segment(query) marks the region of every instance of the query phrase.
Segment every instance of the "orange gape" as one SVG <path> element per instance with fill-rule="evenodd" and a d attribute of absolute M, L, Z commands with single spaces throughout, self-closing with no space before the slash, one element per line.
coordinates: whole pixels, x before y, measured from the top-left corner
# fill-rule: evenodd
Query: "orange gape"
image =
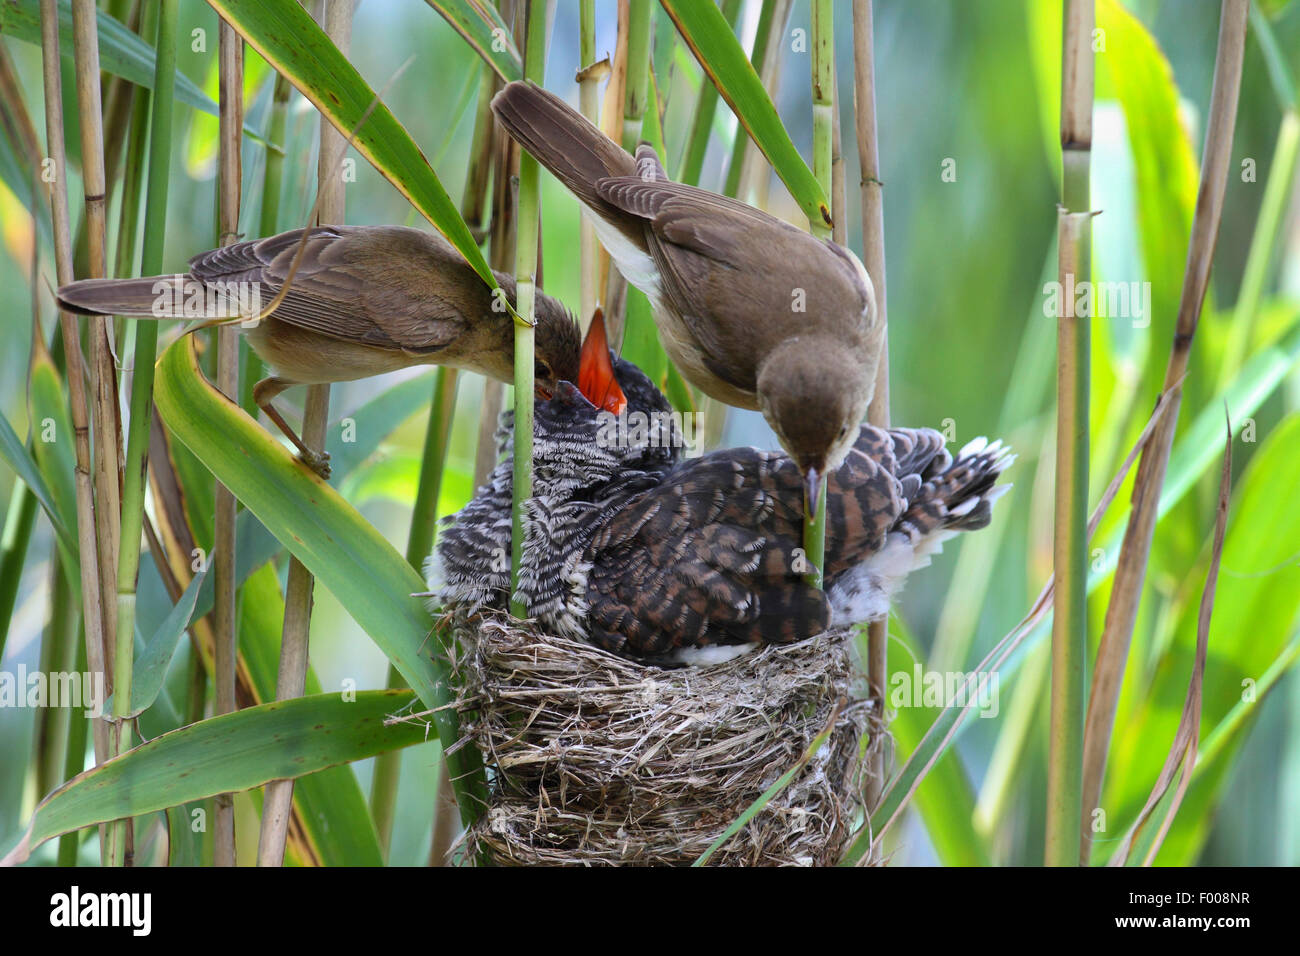
<path fill-rule="evenodd" d="M 583 395 L 598 408 L 618 415 L 626 408 L 626 399 L 616 379 L 607 342 L 602 309 L 596 308 L 581 351 L 578 386 Z"/>

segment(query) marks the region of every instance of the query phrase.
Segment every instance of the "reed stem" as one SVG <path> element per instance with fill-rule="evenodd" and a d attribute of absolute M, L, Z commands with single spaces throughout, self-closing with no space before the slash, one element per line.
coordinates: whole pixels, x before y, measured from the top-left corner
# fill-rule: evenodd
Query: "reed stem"
<path fill-rule="evenodd" d="M 148 454 L 153 405 L 153 382 L 159 324 L 151 320 L 137 320 L 135 359 L 132 379 L 122 502 L 121 534 L 117 570 L 117 636 L 114 663 L 114 732 L 110 739 L 110 755 L 115 756 L 130 748 L 133 723 L 130 719 L 133 673 L 136 590 L 141 549 Z M 145 274 L 161 274 L 166 238 L 166 218 L 171 154 L 178 0 L 161 0 L 157 25 L 154 85 L 151 108 L 146 211 L 142 267 Z M 110 825 L 112 865 L 122 865 L 125 839 L 125 820 Z"/>
<path fill-rule="evenodd" d="M 1084 671 L 1087 657 L 1086 602 L 1088 562 L 1087 525 L 1089 439 L 1090 316 L 1075 314 L 1073 297 L 1063 294 L 1057 324 L 1058 337 L 1054 549 L 1055 586 L 1053 623 L 1045 860 L 1048 865 L 1075 865 L 1078 855 L 1082 768 Z M 1091 277 L 1089 188 L 1094 72 L 1091 44 L 1094 21 L 1093 0 L 1065 0 L 1060 133 L 1063 163 L 1062 205 L 1058 215 L 1058 277 L 1063 288 L 1072 290 Z"/>
<path fill-rule="evenodd" d="M 238 651 L 236 603 L 237 580 L 236 559 L 236 503 L 233 493 L 218 481 L 214 490 L 214 544 L 213 565 L 214 603 L 212 617 L 214 648 L 214 714 L 232 713 L 237 709 L 236 678 Z M 219 29 L 219 154 L 218 245 L 226 246 L 238 240 L 242 180 L 243 72 L 243 40 L 233 28 L 222 20 Z M 238 397 L 239 332 L 234 326 L 222 325 L 215 329 L 217 389 L 234 400 Z M 214 860 L 217 866 L 236 866 L 237 852 L 232 793 L 215 797 Z M 268 150 L 268 165 L 276 155 Z"/>
<path fill-rule="evenodd" d="M 70 411 L 75 443 L 76 464 L 75 479 L 86 670 L 105 681 L 104 626 L 99 544 L 93 486 L 88 398 L 84 373 L 85 364 L 78 322 L 72 314 L 60 311 L 59 316 L 66 361 Z M 74 279 L 69 203 L 66 182 L 66 163 L 57 0 L 41 0 L 43 82 L 48 156 L 52 161 L 53 179 L 50 190 L 57 281 L 62 285 Z M 95 719 L 92 732 L 97 763 L 107 758 L 108 746 L 107 723 Z"/>
<path fill-rule="evenodd" d="M 599 77 L 594 70 L 596 50 L 595 43 L 595 0 L 579 0 L 579 101 L 581 114 L 595 125 L 600 126 L 600 104 Z M 580 297 L 579 322 L 588 323 L 599 302 L 599 250 L 593 225 L 584 215 L 580 221 Z"/>
<path fill-rule="evenodd" d="M 533 413 L 534 401 L 534 338 L 536 275 L 538 266 L 540 166 L 530 154 L 520 155 L 519 190 L 516 237 L 516 308 L 520 318 L 515 325 L 514 427 L 511 590 L 510 612 L 519 619 L 526 615 L 526 608 L 515 596 L 524 548 L 524 510 L 532 488 Z M 546 48 L 553 0 L 527 0 L 524 7 L 526 26 L 525 78 L 540 84 L 544 81 Z"/>
<path fill-rule="evenodd" d="M 875 92 L 873 7 L 871 0 L 854 0 L 853 10 L 854 42 L 854 100 L 861 190 L 863 263 L 872 282 L 876 307 L 876 333 L 879 343 L 875 388 L 868 412 L 868 423 L 886 429 L 890 423 L 887 304 L 883 204 L 883 184 L 881 180 Z M 888 622 L 883 620 L 868 625 L 866 667 L 870 694 L 877 703 L 877 713 L 883 717 L 888 673 Z M 868 753 L 867 808 L 874 809 L 880 799 L 885 775 L 885 747 L 873 746 Z M 833 212 L 838 227 L 839 213 Z"/>
<path fill-rule="evenodd" d="M 834 100 L 835 77 L 833 27 L 833 9 L 831 0 L 812 0 L 811 11 L 813 134 L 813 172 L 825 195 L 832 196 L 832 165 L 835 105 Z M 826 524 L 826 496 L 828 481 L 822 480 L 817 501 L 805 501 L 805 517 L 803 533 L 804 553 L 809 566 L 807 581 L 819 589 L 823 586 Z M 811 232 L 822 238 L 830 238 L 830 230 L 824 222 L 810 222 Z"/>
<path fill-rule="evenodd" d="M 88 319 L 93 399 L 91 409 L 95 424 L 94 473 L 101 595 L 116 594 L 120 532 L 122 460 L 121 427 L 115 363 L 109 333 L 110 317 Z M 72 0 L 72 15 L 77 102 L 81 129 L 81 147 L 88 277 L 106 277 L 106 179 L 96 12 L 94 0 Z M 103 619 L 104 661 L 109 662 L 115 655 L 117 635 L 117 601 L 105 600 L 97 610 Z M 106 690 L 113 689 L 113 669 L 105 669 Z"/>

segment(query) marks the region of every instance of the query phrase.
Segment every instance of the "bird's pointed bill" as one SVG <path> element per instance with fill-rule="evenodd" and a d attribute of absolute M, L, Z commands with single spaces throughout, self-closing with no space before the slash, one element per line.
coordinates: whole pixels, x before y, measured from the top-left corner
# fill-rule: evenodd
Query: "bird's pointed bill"
<path fill-rule="evenodd" d="M 815 517 L 820 499 L 821 486 L 823 478 L 815 467 L 809 467 L 805 473 L 805 514 Z"/>

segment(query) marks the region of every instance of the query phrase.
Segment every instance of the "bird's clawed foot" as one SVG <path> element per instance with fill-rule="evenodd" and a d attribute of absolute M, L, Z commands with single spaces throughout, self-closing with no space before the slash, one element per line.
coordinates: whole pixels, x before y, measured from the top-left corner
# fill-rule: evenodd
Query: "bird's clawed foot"
<path fill-rule="evenodd" d="M 330 454 L 325 451 L 314 451 L 305 447 L 300 450 L 298 458 L 302 463 L 326 481 L 330 479 L 331 475 Z"/>

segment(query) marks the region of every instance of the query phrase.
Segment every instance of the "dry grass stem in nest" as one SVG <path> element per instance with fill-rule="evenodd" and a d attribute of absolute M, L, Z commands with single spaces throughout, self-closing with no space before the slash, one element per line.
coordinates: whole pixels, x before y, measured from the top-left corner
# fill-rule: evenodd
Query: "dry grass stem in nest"
<path fill-rule="evenodd" d="M 452 613 L 450 621 L 460 652 L 454 666 L 461 677 L 459 708 L 467 737 L 481 749 L 490 770 L 490 807 L 467 835 L 470 857 L 485 851 L 495 863 L 520 865 L 689 864 L 698 858 L 754 801 L 804 757 L 815 738 L 833 724 L 829 737 L 787 786 L 709 859 L 712 865 L 827 865 L 837 862 L 853 830 L 861 821 L 865 763 L 861 743 L 872 713 L 847 632 L 832 632 L 793 645 L 771 646 L 712 667 L 667 669 L 623 659 L 590 645 L 537 632 L 502 615 L 467 618 Z"/>

